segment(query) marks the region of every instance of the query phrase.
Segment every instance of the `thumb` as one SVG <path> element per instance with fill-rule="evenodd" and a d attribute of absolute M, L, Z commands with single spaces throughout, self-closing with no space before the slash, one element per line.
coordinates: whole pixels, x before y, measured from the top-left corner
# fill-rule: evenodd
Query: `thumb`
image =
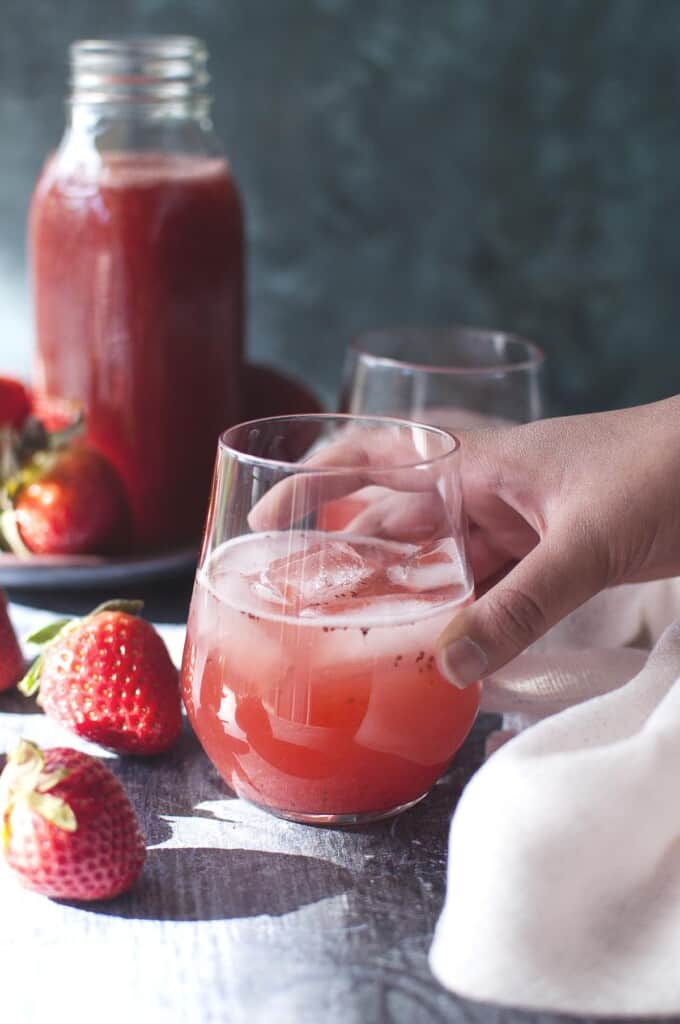
<path fill-rule="evenodd" d="M 512 571 L 480 598 L 461 611 L 443 631 L 438 640 L 440 669 L 455 686 L 464 687 L 495 672 L 539 638 L 551 627 L 605 586 L 607 577 L 591 544 L 575 544 L 572 536 L 545 536 Z"/>

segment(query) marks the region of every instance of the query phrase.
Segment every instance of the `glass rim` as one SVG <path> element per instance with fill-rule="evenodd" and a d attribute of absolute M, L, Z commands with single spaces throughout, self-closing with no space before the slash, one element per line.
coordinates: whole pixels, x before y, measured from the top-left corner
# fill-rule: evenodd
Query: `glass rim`
<path fill-rule="evenodd" d="M 338 421 L 342 423 L 360 423 L 412 429 L 416 428 L 430 435 L 445 439 L 450 446 L 449 450 L 429 458 L 422 458 L 411 462 L 382 466 L 370 466 L 371 477 L 378 474 L 390 474 L 396 471 L 413 470 L 430 468 L 460 454 L 461 443 L 458 437 L 446 429 L 415 421 L 396 417 L 330 413 L 300 413 L 257 418 L 232 425 L 221 433 L 218 440 L 218 453 L 229 453 L 240 462 L 267 468 L 285 470 L 292 473 L 321 476 L 341 475 L 356 475 L 358 470 L 370 468 L 355 464 L 328 466 L 308 466 L 303 462 L 279 460 L 256 455 L 241 450 L 227 440 L 231 432 L 263 424 L 291 422 L 305 423 Z"/>
<path fill-rule="evenodd" d="M 539 368 L 545 360 L 545 352 L 538 344 L 514 332 L 465 324 L 447 325 L 404 325 L 370 329 L 355 336 L 350 343 L 349 351 L 369 365 L 388 367 L 415 372 L 451 376 L 492 376 L 501 373 L 511 373 Z M 493 366 L 483 365 L 457 366 L 432 364 L 374 354 L 361 345 L 369 338 L 381 335 L 398 337 L 410 333 L 433 336 L 476 335 L 487 339 L 500 338 L 524 348 L 528 354 L 526 359 L 513 363 L 499 363 Z"/>

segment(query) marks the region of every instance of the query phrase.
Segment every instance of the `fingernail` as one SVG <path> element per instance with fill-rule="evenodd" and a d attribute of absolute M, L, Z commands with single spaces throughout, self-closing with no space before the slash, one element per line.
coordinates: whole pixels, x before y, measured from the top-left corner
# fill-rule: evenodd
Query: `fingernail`
<path fill-rule="evenodd" d="M 467 636 L 454 641 L 445 647 L 441 655 L 441 663 L 443 671 L 449 681 L 459 688 L 463 688 L 479 680 L 485 675 L 488 664 L 486 656 L 480 646 Z"/>

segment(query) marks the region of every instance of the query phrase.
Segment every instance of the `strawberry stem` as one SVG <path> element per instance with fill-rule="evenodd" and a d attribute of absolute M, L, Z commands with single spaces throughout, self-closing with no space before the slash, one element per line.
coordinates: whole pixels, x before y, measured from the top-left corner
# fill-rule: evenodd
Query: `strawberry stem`
<path fill-rule="evenodd" d="M 85 421 L 83 413 L 81 411 L 75 420 L 69 425 L 58 430 L 47 433 L 47 447 L 51 450 L 56 450 L 68 446 L 76 439 L 84 434 L 85 428 Z"/>
<path fill-rule="evenodd" d="M 20 558 L 26 559 L 31 557 L 31 553 L 24 543 L 20 534 L 14 511 L 10 508 L 6 508 L 4 511 L 0 512 L 0 546 Z"/>
<path fill-rule="evenodd" d="M 77 831 L 77 821 L 73 810 L 64 799 L 49 792 L 70 774 L 65 768 L 59 768 L 51 772 L 45 771 L 45 760 L 42 750 L 34 744 L 22 739 L 15 750 L 9 756 L 6 767 L 0 776 L 0 815 L 2 819 L 2 844 L 6 848 L 11 838 L 11 824 L 12 811 L 17 804 L 22 803 L 58 828 L 70 832 Z"/>
<path fill-rule="evenodd" d="M 143 608 L 144 602 L 140 600 L 113 599 L 99 605 L 92 611 L 88 617 L 111 611 L 123 612 L 130 615 L 137 616 Z"/>
<path fill-rule="evenodd" d="M 63 628 L 74 620 L 65 618 L 57 620 L 42 627 L 30 634 L 26 639 L 27 642 L 37 646 L 43 646 L 55 639 L 62 632 Z"/>
<path fill-rule="evenodd" d="M 42 668 L 43 655 L 40 655 L 32 664 L 27 672 L 18 684 L 18 689 L 24 696 L 29 697 L 33 696 L 38 692 L 40 685 L 40 676 Z"/>

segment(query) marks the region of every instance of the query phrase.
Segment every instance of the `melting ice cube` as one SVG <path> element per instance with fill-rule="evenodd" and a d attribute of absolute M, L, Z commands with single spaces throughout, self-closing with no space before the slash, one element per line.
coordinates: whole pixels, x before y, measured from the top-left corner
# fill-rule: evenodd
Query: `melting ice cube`
<path fill-rule="evenodd" d="M 427 545 L 399 564 L 390 566 L 387 570 L 387 576 L 392 583 L 409 591 L 416 592 L 425 592 L 447 588 L 460 583 L 463 579 L 464 573 L 456 543 L 451 537 L 435 543 Z"/>
<path fill-rule="evenodd" d="M 288 557 L 274 560 L 259 575 L 253 584 L 253 590 L 262 598 L 299 613 L 312 606 L 324 606 L 337 598 L 350 597 L 370 578 L 374 570 L 350 544 L 333 540 L 321 544 L 317 543 Z"/>

